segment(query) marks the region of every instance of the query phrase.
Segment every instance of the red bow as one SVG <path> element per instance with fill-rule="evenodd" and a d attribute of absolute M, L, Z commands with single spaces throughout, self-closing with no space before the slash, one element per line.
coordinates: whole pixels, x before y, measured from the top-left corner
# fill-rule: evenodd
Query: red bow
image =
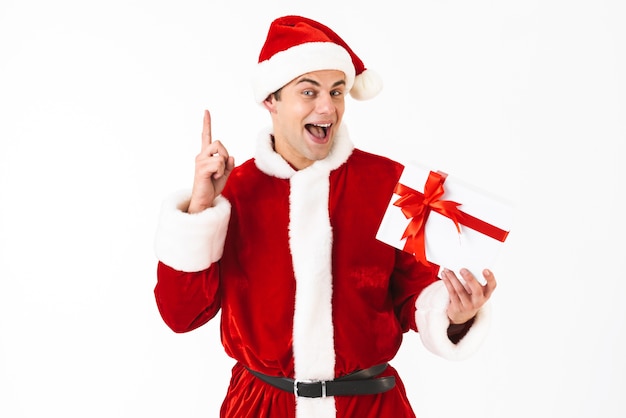
<path fill-rule="evenodd" d="M 407 219 L 411 219 L 403 234 L 402 239 L 406 238 L 404 250 L 413 254 L 419 262 L 427 265 L 425 242 L 425 226 L 431 210 L 449 218 L 453 221 L 459 234 L 461 233 L 460 223 L 477 231 L 503 242 L 509 233 L 457 209 L 462 204 L 452 201 L 439 199 L 445 193 L 443 185 L 447 175 L 444 173 L 431 171 L 424 186 L 424 194 L 402 184 L 398 183 L 393 191 L 401 197 L 393 203 L 399 207 Z"/>

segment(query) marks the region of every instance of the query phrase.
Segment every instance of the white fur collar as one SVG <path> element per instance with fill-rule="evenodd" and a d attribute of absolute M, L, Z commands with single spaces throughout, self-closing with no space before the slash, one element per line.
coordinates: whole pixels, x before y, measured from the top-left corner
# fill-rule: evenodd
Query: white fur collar
<path fill-rule="evenodd" d="M 257 147 L 255 157 L 255 164 L 261 171 L 269 175 L 280 178 L 287 179 L 291 178 L 297 171 L 290 166 L 279 154 L 274 151 L 271 136 L 271 129 L 265 129 L 259 135 L 257 142 Z M 349 136 L 347 129 L 343 123 L 339 129 L 335 138 L 333 146 L 330 153 L 325 159 L 314 162 L 314 164 L 307 168 L 315 167 L 324 171 L 329 172 L 339 167 L 346 162 L 353 150 L 354 146 Z"/>

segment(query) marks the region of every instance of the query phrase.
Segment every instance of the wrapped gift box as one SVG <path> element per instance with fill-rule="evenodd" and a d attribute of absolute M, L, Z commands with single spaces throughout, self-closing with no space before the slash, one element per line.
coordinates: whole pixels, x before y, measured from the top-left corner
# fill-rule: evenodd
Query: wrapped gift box
<path fill-rule="evenodd" d="M 416 163 L 406 164 L 380 226 L 376 238 L 385 243 L 414 254 L 419 261 L 433 263 L 458 273 L 464 267 L 471 271 L 479 281 L 483 282 L 482 269 L 491 268 L 507 236 L 513 221 L 513 206 L 505 200 L 478 189 L 442 172 L 436 172 Z"/>

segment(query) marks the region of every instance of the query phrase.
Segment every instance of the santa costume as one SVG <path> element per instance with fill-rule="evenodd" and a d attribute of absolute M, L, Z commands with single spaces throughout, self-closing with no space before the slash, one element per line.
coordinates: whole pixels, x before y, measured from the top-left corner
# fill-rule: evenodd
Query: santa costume
<path fill-rule="evenodd" d="M 485 337 L 490 316 L 487 304 L 480 310 L 460 341 L 450 341 L 447 331 L 450 324 L 446 311 L 449 302 L 447 290 L 436 275 L 438 267 L 419 264 L 413 256 L 374 239 L 376 232 L 402 170 L 400 163 L 356 149 L 345 126 L 337 134 L 329 156 L 302 170 L 295 170 L 274 150 L 271 129 L 259 135 L 255 156 L 233 170 L 223 191 L 212 207 L 194 215 L 184 212 L 191 196 L 188 192 L 176 194 L 164 202 L 157 232 L 158 281 L 155 290 L 157 305 L 166 324 L 177 332 L 188 332 L 206 323 L 221 310 L 221 337 L 226 353 L 236 361 L 220 417 L 332 418 L 336 417 L 383 418 L 415 417 L 399 375 L 389 363 L 395 356 L 406 331 L 418 331 L 425 347 L 444 358 L 463 359 L 474 352 Z M 347 89 L 353 97 L 364 100 L 378 94 L 380 82 L 335 32 L 317 22 L 297 16 L 286 16 L 272 22 L 253 83 L 257 103 L 301 74 L 322 69 L 336 69 L 346 73 Z M 367 379 L 388 386 L 365 395 L 358 392 L 361 382 L 354 385 L 357 394 L 332 392 L 347 375 L 376 369 L 375 374 Z M 287 384 L 286 389 L 267 382 L 273 379 Z M 305 393 L 312 387 L 319 388 L 319 393 Z"/>

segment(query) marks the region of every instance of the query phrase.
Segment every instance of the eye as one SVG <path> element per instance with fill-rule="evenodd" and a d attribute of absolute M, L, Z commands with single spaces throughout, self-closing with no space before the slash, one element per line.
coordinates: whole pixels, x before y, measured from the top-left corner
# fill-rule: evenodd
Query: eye
<path fill-rule="evenodd" d="M 312 90 L 304 90 L 302 93 L 303 95 L 308 96 L 314 96 L 315 94 L 316 93 Z"/>
<path fill-rule="evenodd" d="M 331 92 L 331 96 L 336 97 L 341 96 L 343 93 L 343 91 L 339 90 L 334 90 Z"/>

